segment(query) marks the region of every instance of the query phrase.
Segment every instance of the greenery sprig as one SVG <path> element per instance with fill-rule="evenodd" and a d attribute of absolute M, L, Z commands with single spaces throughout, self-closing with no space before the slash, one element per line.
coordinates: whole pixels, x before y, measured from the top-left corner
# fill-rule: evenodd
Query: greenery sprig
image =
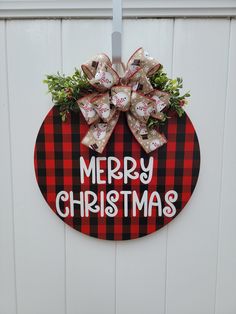
<path fill-rule="evenodd" d="M 164 71 L 162 66 L 151 78 L 151 83 L 153 87 L 159 90 L 169 93 L 170 97 L 169 106 L 167 110 L 163 115 L 163 119 L 160 121 L 150 117 L 148 121 L 148 126 L 151 127 L 157 126 L 159 125 L 163 125 L 170 117 L 169 115 L 174 113 L 176 112 L 179 117 L 183 116 L 185 112 L 183 107 L 188 103 L 186 98 L 190 97 L 190 93 L 188 92 L 182 95 L 180 93 L 180 89 L 184 88 L 183 87 L 183 79 L 179 77 L 175 78 L 177 79 L 172 79 L 168 78 L 167 74 Z"/>
<path fill-rule="evenodd" d="M 42 81 L 48 85 L 48 92 L 51 93 L 54 104 L 59 107 L 60 114 L 63 121 L 65 121 L 67 114 L 71 111 L 77 112 L 79 109 L 76 103 L 76 100 L 81 97 L 85 94 L 92 92 L 92 88 L 87 79 L 81 72 L 81 71 L 76 68 L 74 74 L 70 76 L 61 75 L 59 72 L 55 75 L 47 75 L 46 80 Z"/>
<path fill-rule="evenodd" d="M 45 80 L 43 82 L 48 85 L 48 92 L 51 93 L 54 104 L 59 107 L 60 114 L 63 122 L 65 121 L 67 116 L 69 112 L 76 112 L 80 110 L 76 102 L 78 98 L 82 97 L 87 94 L 95 91 L 93 87 L 89 84 L 88 79 L 84 76 L 80 70 L 76 69 L 75 68 L 75 72 L 70 76 L 61 75 L 59 72 L 55 75 L 47 75 Z M 190 96 L 189 92 L 182 95 L 180 94 L 180 90 L 183 86 L 183 80 L 178 77 L 175 79 L 171 79 L 166 74 L 161 67 L 150 79 L 151 83 L 153 87 L 162 91 L 169 93 L 170 97 L 170 102 L 167 111 L 163 112 L 163 116 L 162 120 L 158 120 L 154 118 L 150 117 L 148 121 L 148 127 L 154 127 L 159 126 L 165 124 L 170 117 L 170 115 L 176 112 L 180 118 L 185 112 L 183 107 L 187 102 L 186 98 Z"/>

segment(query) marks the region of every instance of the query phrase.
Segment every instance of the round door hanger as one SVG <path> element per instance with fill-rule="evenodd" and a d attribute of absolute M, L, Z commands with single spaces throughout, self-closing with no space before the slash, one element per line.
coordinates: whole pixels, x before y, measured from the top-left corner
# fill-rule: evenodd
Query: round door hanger
<path fill-rule="evenodd" d="M 111 240 L 126 240 L 145 236 L 161 228 L 173 220 L 181 211 L 189 200 L 197 182 L 200 164 L 200 155 L 198 139 L 193 126 L 186 113 L 182 118 L 171 118 L 163 128 L 163 132 L 168 140 L 166 144 L 149 154 L 144 151 L 131 133 L 124 115 L 120 115 L 119 120 L 102 154 L 90 149 L 80 142 L 88 130 L 88 126 L 80 113 L 72 113 L 66 121 L 62 122 L 57 108 L 53 107 L 44 120 L 38 134 L 36 142 L 34 160 L 37 182 L 45 200 L 56 215 L 71 227 L 83 233 L 97 238 Z M 100 133 L 103 130 L 94 130 Z"/>

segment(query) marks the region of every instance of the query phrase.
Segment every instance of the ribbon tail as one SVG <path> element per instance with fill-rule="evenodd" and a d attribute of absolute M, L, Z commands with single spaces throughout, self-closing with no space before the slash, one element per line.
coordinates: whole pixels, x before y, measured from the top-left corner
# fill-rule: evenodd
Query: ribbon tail
<path fill-rule="evenodd" d="M 128 125 L 132 133 L 138 142 L 145 151 L 146 153 L 150 153 L 154 151 L 166 143 L 167 143 L 167 141 L 164 135 L 159 133 L 154 129 L 148 129 L 145 123 L 140 122 L 137 118 L 134 117 L 131 113 L 127 112 L 126 114 L 127 120 Z"/>
<path fill-rule="evenodd" d="M 109 122 L 105 123 L 101 121 L 90 126 L 90 127 L 84 138 L 83 138 L 81 143 L 86 146 L 93 150 L 99 152 L 97 153 L 102 153 L 108 142 L 119 119 L 120 112 L 117 110 L 116 112 Z"/>

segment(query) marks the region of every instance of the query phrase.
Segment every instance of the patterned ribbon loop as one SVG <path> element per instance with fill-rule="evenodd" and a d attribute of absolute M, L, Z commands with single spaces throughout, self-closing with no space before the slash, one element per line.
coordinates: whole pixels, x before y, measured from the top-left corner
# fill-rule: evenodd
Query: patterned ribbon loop
<path fill-rule="evenodd" d="M 150 116 L 156 119 L 163 119 L 163 110 L 169 105 L 169 94 L 153 88 L 148 78 L 156 72 L 161 66 L 159 62 L 151 57 L 140 47 L 131 57 L 128 62 L 124 76 L 120 78 L 116 71 L 112 67 L 111 61 L 108 56 L 104 54 L 100 54 L 94 57 L 81 66 L 83 71 L 88 78 L 90 83 L 98 93 L 89 94 L 77 100 L 78 105 L 87 123 L 91 125 L 89 130 L 82 141 L 83 144 L 96 151 L 102 153 L 118 121 L 121 112 L 126 112 L 128 125 L 133 135 L 146 152 L 149 153 L 155 150 L 167 142 L 165 136 L 157 132 L 157 130 L 148 128 L 147 123 Z"/>
<path fill-rule="evenodd" d="M 161 65 L 158 61 L 151 57 L 149 55 L 143 48 L 138 48 L 133 54 L 128 61 L 127 65 L 127 69 L 131 67 L 129 66 L 137 67 L 135 68 L 139 67 L 142 68 L 147 76 L 149 77 L 156 73 L 158 69 L 159 69 Z"/>

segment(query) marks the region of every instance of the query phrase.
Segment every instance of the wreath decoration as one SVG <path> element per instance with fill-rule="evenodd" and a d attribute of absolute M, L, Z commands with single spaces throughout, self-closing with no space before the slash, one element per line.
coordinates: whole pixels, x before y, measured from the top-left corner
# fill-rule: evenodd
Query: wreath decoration
<path fill-rule="evenodd" d="M 113 64 L 106 54 L 101 53 L 91 58 L 69 76 L 59 73 L 55 75 L 47 75 L 44 81 L 47 85 L 54 104 L 43 120 L 36 139 L 34 155 L 34 163 L 37 182 L 44 198 L 54 213 L 68 225 L 83 233 L 97 238 L 111 240 L 125 240 L 138 238 L 158 230 L 173 220 L 182 210 L 192 195 L 197 182 L 200 165 L 200 151 L 197 133 L 185 109 L 190 92 L 182 93 L 183 81 L 179 76 L 175 79 L 169 78 L 160 62 L 148 55 L 143 48 L 139 48 L 132 55 L 125 66 L 121 64 Z"/>
<path fill-rule="evenodd" d="M 48 92 L 51 93 L 54 105 L 58 107 L 62 121 L 66 121 L 71 112 L 81 112 L 87 122 L 90 126 L 89 130 L 82 141 L 83 144 L 96 151 L 102 153 L 115 127 L 121 113 L 125 111 L 129 128 L 138 142 L 147 153 L 154 151 L 167 142 L 166 136 L 162 133 L 162 127 L 171 117 L 176 116 L 182 117 L 185 114 L 184 107 L 187 103 L 187 99 L 190 95 L 189 92 L 183 94 L 179 93 L 183 86 L 183 82 L 182 78 L 170 79 L 159 62 L 147 54 L 143 48 L 139 48 L 132 55 L 128 61 L 124 71 L 124 75 L 120 77 L 117 72 L 113 69 L 112 64 L 108 56 L 103 53 L 97 55 L 89 60 L 81 66 L 82 70 L 76 68 L 74 73 L 70 76 L 66 76 L 58 72 L 56 75 L 48 75 L 44 81 L 48 86 Z"/>

